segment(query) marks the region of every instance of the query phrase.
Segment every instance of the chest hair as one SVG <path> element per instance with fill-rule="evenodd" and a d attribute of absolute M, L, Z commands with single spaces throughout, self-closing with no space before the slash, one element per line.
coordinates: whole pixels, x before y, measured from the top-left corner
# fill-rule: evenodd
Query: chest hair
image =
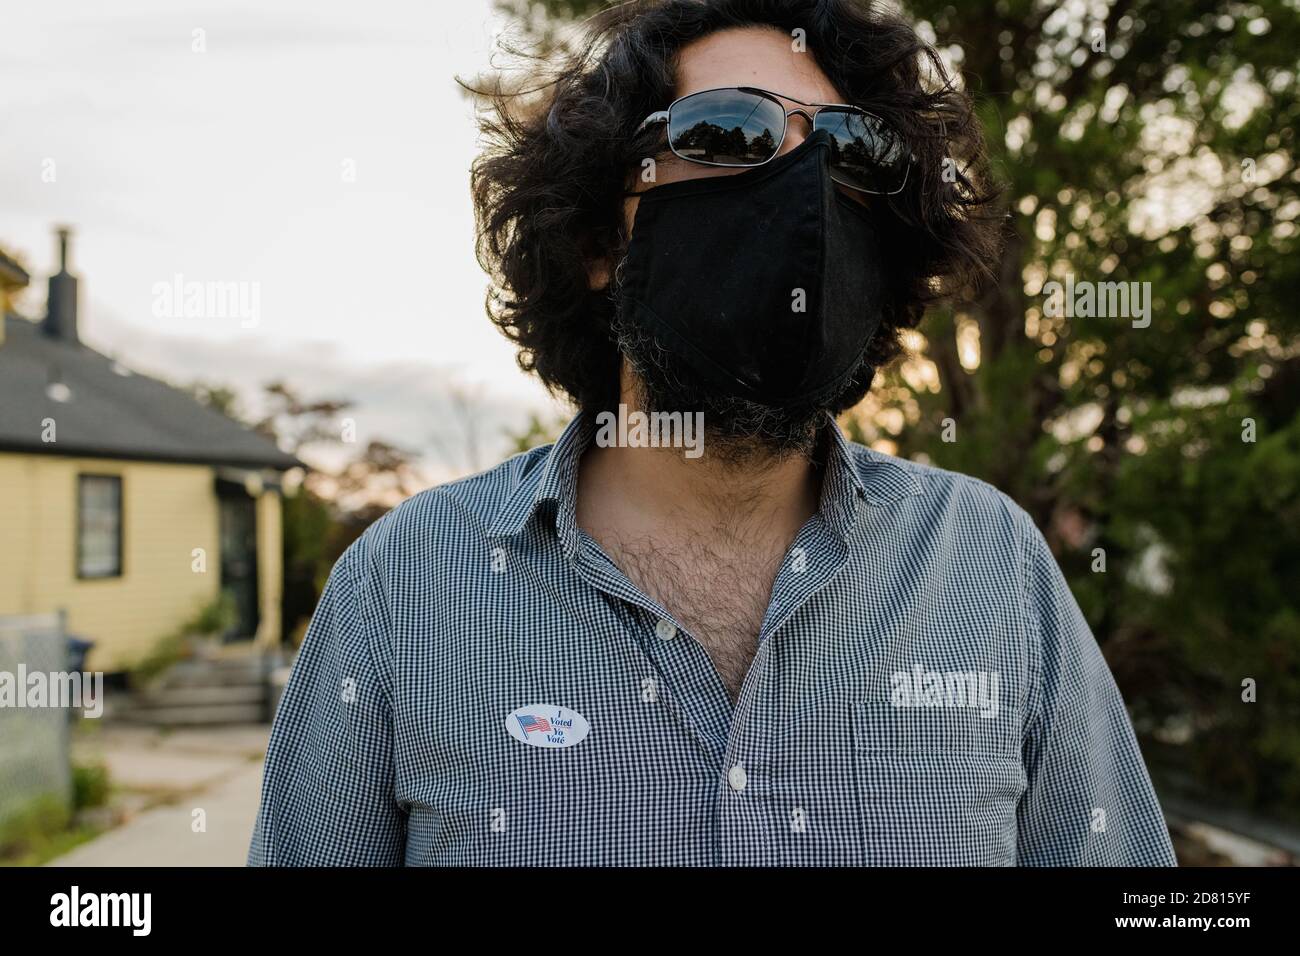
<path fill-rule="evenodd" d="M 665 606 L 705 648 L 734 704 L 756 650 L 757 638 L 784 550 L 779 544 L 721 531 L 708 535 L 697 533 L 667 537 L 629 539 L 617 536 L 605 542 L 610 557 L 639 589 Z"/>

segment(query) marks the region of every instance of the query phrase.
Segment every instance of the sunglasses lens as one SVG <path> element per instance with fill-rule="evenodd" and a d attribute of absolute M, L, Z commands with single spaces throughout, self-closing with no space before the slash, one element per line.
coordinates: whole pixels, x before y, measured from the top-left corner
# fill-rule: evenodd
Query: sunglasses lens
<path fill-rule="evenodd" d="M 698 162 L 734 166 L 758 165 L 772 158 L 779 148 L 784 129 L 785 111 L 776 101 L 743 90 L 713 90 L 691 95 L 675 103 L 670 110 L 668 136 L 674 152 L 683 158 Z"/>
<path fill-rule="evenodd" d="M 833 108 L 822 108 L 815 116 L 815 128 L 831 133 L 832 143 L 831 169 L 834 180 L 852 188 L 880 194 L 892 194 L 901 190 L 905 182 L 907 169 L 907 151 L 900 136 L 877 118 L 861 111 Z"/>

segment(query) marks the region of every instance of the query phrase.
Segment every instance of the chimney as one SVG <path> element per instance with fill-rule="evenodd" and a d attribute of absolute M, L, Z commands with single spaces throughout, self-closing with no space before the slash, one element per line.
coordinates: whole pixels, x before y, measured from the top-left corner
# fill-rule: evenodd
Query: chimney
<path fill-rule="evenodd" d="M 71 343 L 78 342 L 78 281 L 68 270 L 68 247 L 71 230 L 66 227 L 59 227 L 56 231 L 59 241 L 59 271 L 49 278 L 48 286 L 47 315 L 43 324 L 43 331 L 51 337 Z"/>

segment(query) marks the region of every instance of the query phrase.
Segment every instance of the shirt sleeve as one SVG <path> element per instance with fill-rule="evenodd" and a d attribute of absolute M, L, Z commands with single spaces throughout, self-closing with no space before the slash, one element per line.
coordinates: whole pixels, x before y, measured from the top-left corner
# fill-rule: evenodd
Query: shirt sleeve
<path fill-rule="evenodd" d="M 1018 809 L 1018 866 L 1174 866 L 1176 862 L 1167 827 L 1118 688 L 1087 623 L 1043 537 L 1025 515 L 1025 572 L 1027 620 L 1038 675 L 1030 694 L 1023 758 L 1028 784 Z"/>
<path fill-rule="evenodd" d="M 312 619 L 274 719 L 264 772 L 261 801 L 248 856 L 249 866 L 390 866 L 404 863 L 406 815 L 395 799 L 391 655 L 385 651 L 390 630 L 375 575 L 361 574 L 364 541 L 358 541 L 336 562 Z"/>

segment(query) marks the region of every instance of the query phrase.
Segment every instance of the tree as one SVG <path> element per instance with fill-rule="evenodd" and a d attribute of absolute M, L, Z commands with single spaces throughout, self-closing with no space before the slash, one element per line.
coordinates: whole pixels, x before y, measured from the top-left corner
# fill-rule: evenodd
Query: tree
<path fill-rule="evenodd" d="M 283 581 L 281 607 L 281 633 L 295 644 L 315 608 L 330 571 L 342 552 L 375 520 L 394 505 L 423 487 L 412 453 L 374 439 L 336 473 L 304 463 L 307 471 L 296 494 L 286 494 L 282 504 Z M 197 383 L 188 389 L 198 400 L 235 419 L 244 421 L 296 456 L 312 446 L 339 446 L 350 423 L 338 416 L 353 407 L 350 401 L 338 399 L 307 400 L 285 382 L 272 382 L 264 387 L 262 415 L 250 423 L 241 410 L 235 391 L 223 386 Z"/>
<path fill-rule="evenodd" d="M 536 412 L 530 413 L 527 426 L 521 431 L 506 434 L 513 453 L 523 453 L 541 445 L 555 442 L 564 429 L 565 421 L 556 417 L 546 420 Z"/>
<path fill-rule="evenodd" d="M 354 523 L 360 525 L 362 530 L 388 510 L 425 487 L 417 469 L 415 454 L 384 441 L 374 440 L 334 478 L 334 500 L 354 517 Z"/>
<path fill-rule="evenodd" d="M 487 415 L 482 386 L 468 385 L 452 381 L 448 383 L 445 393 L 447 405 L 438 430 L 429 434 L 429 442 L 446 466 L 466 475 L 479 472 L 485 466 L 482 451 L 484 425 Z"/>
<path fill-rule="evenodd" d="M 754 138 L 750 147 L 750 152 L 754 155 L 762 157 L 775 153 L 776 149 L 776 143 L 774 135 L 770 129 L 765 128 L 762 132 Z"/>
<path fill-rule="evenodd" d="M 262 417 L 254 423 L 254 429 L 270 437 L 292 454 L 296 454 L 306 446 L 323 443 L 334 444 L 340 440 L 342 429 L 338 416 L 352 407 L 352 403 L 345 400 L 331 399 L 308 401 L 301 398 L 298 392 L 283 382 L 272 382 L 265 386 L 263 396 L 266 407 Z"/>
<path fill-rule="evenodd" d="M 1294 8 L 1183 0 L 1120 0 L 1094 7 L 1006 1 L 976 15 L 931 1 L 911 4 L 940 36 L 962 40 L 964 80 L 982 99 L 984 121 L 1017 212 L 998 280 L 980 299 L 933 316 L 918 347 L 924 358 L 897 371 L 873 412 L 901 412 L 906 426 L 892 437 L 900 453 L 984 477 L 1018 499 L 1045 529 L 1126 695 L 1151 756 L 1167 778 L 1188 770 L 1204 789 L 1277 810 L 1300 807 L 1300 589 L 1280 583 L 1299 580 L 1300 518 L 1295 491 L 1300 470 L 1300 393 L 1278 389 L 1297 369 L 1297 173 L 1293 127 L 1300 110 L 1295 77 L 1300 16 Z M 1057 308 L 1052 284 L 1072 278 L 1090 283 L 1144 283 L 1149 311 L 1107 316 Z M 1241 681 L 1253 677 L 1267 686 L 1267 700 L 1243 703 Z M 944 441 L 944 418 L 956 423 L 957 441 Z"/>

